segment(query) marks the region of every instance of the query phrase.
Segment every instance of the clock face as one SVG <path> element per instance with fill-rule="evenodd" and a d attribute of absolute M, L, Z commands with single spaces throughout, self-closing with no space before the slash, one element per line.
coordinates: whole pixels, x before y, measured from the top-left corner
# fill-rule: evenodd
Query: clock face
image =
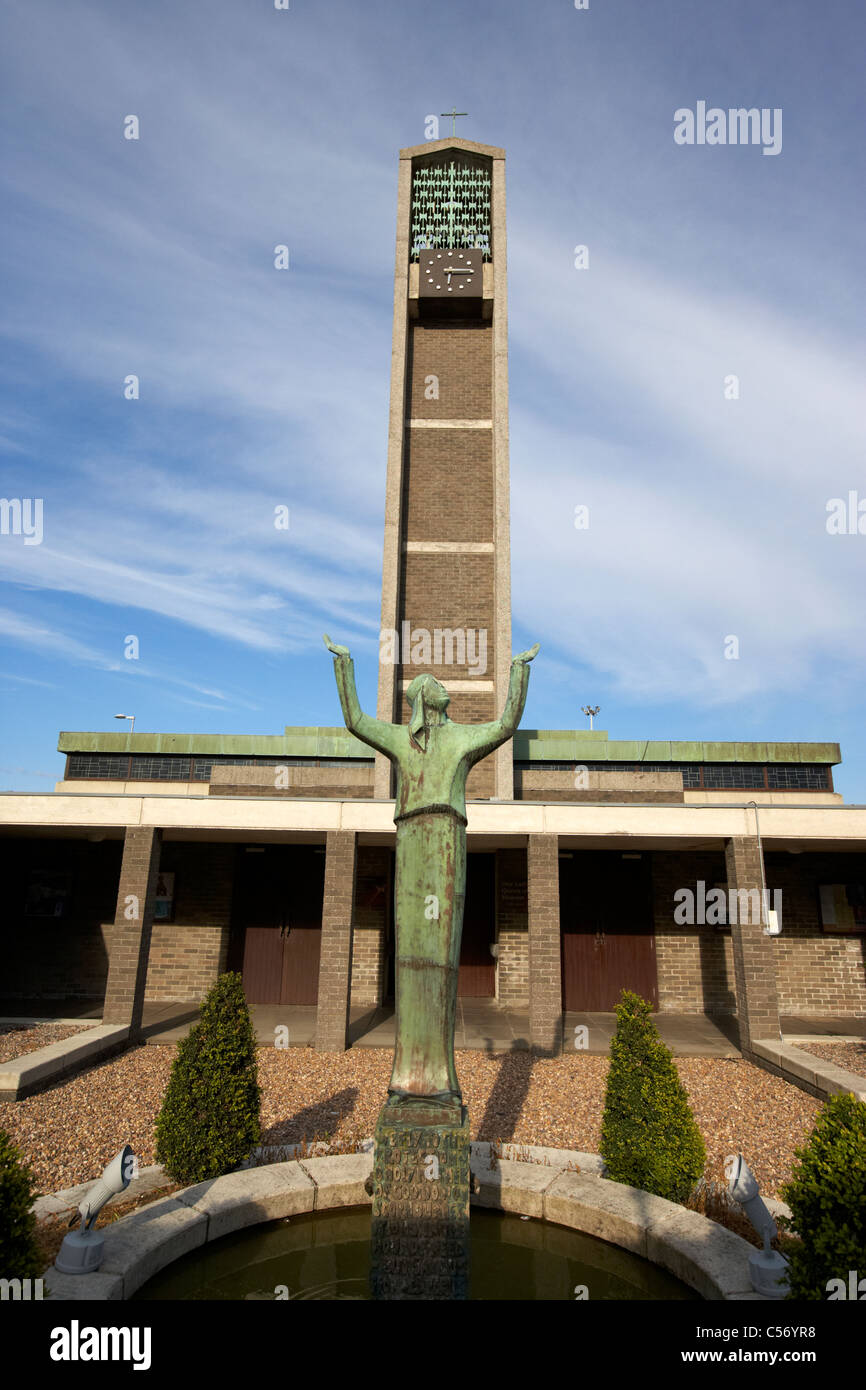
<path fill-rule="evenodd" d="M 419 294 L 423 297 L 434 297 L 450 299 L 465 298 L 481 299 L 482 295 L 483 275 L 483 251 L 479 249 L 463 249 L 459 250 L 422 250 L 419 254 Z"/>

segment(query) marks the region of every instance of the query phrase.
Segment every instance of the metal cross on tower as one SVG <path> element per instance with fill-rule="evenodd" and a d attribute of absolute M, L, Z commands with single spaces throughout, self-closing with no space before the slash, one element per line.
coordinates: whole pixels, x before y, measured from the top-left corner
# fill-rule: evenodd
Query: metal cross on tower
<path fill-rule="evenodd" d="M 450 112 L 444 113 L 440 113 L 440 116 L 450 116 L 452 119 L 452 135 L 456 134 L 456 118 L 459 117 L 466 116 L 470 113 L 461 112 L 457 112 L 456 107 Z"/>

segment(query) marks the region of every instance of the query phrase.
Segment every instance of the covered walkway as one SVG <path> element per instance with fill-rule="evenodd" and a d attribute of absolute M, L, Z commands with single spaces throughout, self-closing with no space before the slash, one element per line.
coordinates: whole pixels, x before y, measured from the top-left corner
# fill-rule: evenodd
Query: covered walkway
<path fill-rule="evenodd" d="M 501 1053 L 529 1048 L 529 1012 L 511 1009 L 488 999 L 459 998 L 455 1047 Z M 660 1035 L 675 1056 L 738 1057 L 736 1020 L 732 1017 L 693 1014 L 656 1013 L 653 1018 Z M 47 1021 L 100 1021 L 101 1001 L 81 999 L 0 1000 L 0 1026 Z M 288 1028 L 288 1046 L 311 1046 L 315 1044 L 316 1006 L 252 1005 L 251 1012 L 259 1044 L 274 1043 L 279 1026 Z M 866 1018 L 784 1016 L 781 1021 L 784 1039 L 789 1042 L 866 1038 Z M 142 1029 L 148 1045 L 170 1044 L 183 1037 L 199 1016 L 195 1003 L 145 1003 Z M 387 1004 L 376 1008 L 352 1008 L 349 1035 L 350 1046 L 392 1048 L 395 1040 L 394 1005 Z M 614 1013 L 568 1013 L 563 1016 L 563 1048 L 568 1052 L 575 1046 L 576 1028 L 586 1027 L 585 1047 L 581 1036 L 581 1049 L 595 1055 L 606 1055 L 617 1022 Z"/>

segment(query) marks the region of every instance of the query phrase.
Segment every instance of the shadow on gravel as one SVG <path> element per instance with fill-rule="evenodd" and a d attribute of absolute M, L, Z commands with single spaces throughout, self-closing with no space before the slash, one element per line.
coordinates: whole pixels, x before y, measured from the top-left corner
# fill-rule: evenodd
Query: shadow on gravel
<path fill-rule="evenodd" d="M 330 1138 L 339 1126 L 354 1110 L 359 1094 L 357 1087 L 349 1087 L 311 1106 L 304 1108 L 289 1118 L 280 1120 L 263 1132 L 262 1145 L 284 1144 Z"/>
<path fill-rule="evenodd" d="M 521 1049 L 508 1052 L 503 1056 L 496 1080 L 490 1094 L 478 1132 L 478 1140 L 485 1141 L 512 1140 L 529 1088 L 533 1063 L 533 1057 L 529 1051 Z"/>

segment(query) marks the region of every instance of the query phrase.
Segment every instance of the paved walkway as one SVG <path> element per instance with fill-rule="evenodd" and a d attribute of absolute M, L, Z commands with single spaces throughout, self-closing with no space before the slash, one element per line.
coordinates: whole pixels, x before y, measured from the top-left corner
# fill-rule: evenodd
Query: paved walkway
<path fill-rule="evenodd" d="M 507 1008 L 490 999 L 458 998 L 455 1047 L 496 1053 L 528 1049 L 529 1012 Z M 657 1013 L 653 1019 L 663 1040 L 675 1056 L 738 1057 L 736 1020 L 727 1016 Z M 11 1023 L 100 1021 L 102 1002 L 90 1000 L 0 1000 L 0 1027 Z M 273 1043 L 278 1027 L 287 1027 L 289 1046 L 306 1046 L 315 1043 L 316 1006 L 253 1005 L 250 1009 L 259 1044 Z M 866 1039 L 866 1019 L 783 1017 L 782 1028 L 785 1042 L 830 1041 Z M 173 1043 L 186 1034 L 199 1015 L 194 1003 L 146 1003 L 143 1024 L 146 1041 L 153 1045 Z M 616 1024 L 615 1013 L 570 1013 L 564 1014 L 563 1037 L 565 1050 L 573 1049 L 576 1039 L 589 1054 L 606 1055 Z M 394 1048 L 395 1024 L 393 1004 L 350 1010 L 350 1046 Z M 577 1036 L 575 1029 L 586 1028 L 586 1034 Z"/>

